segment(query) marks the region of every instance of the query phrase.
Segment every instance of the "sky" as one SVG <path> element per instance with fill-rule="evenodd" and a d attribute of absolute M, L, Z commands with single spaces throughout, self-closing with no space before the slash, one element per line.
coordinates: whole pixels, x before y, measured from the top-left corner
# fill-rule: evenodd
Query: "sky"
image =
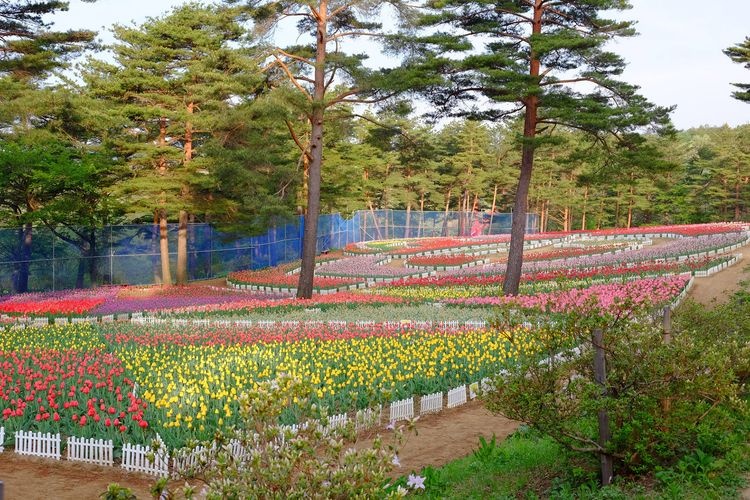
<path fill-rule="evenodd" d="M 722 53 L 723 49 L 741 42 L 750 35 L 750 0 L 715 0 L 709 4 L 702 0 L 630 0 L 634 8 L 621 14 L 624 19 L 637 20 L 638 36 L 619 40 L 611 45 L 611 50 L 622 56 L 629 63 L 621 79 L 641 87 L 642 94 L 656 104 L 663 106 L 678 106 L 672 116 L 675 126 L 680 130 L 704 125 L 717 126 L 727 124 L 731 126 L 750 123 L 750 104 L 733 99 L 730 95 L 736 82 L 750 83 L 750 70 L 733 62 Z M 173 6 L 185 3 L 185 0 L 100 0 L 93 4 L 70 0 L 70 10 L 53 17 L 57 29 L 84 28 L 99 31 L 107 42 L 106 30 L 113 24 L 139 24 L 149 17 L 159 17 Z"/>

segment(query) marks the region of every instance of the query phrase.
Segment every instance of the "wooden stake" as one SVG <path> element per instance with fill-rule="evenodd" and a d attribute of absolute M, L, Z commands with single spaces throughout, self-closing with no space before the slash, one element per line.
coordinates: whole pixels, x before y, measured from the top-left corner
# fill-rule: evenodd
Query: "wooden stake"
<path fill-rule="evenodd" d="M 594 350 L 594 372 L 596 382 L 601 385 L 602 397 L 606 397 L 607 393 L 605 355 L 605 351 L 603 347 L 603 331 L 598 328 L 593 331 L 592 339 Z M 604 408 L 598 411 L 598 418 L 599 436 L 598 443 L 602 449 L 606 449 L 607 444 L 611 437 L 608 414 Z M 598 453 L 600 454 L 601 477 L 601 484 L 604 486 L 611 484 L 613 476 L 613 458 L 611 454 L 602 451 Z"/>

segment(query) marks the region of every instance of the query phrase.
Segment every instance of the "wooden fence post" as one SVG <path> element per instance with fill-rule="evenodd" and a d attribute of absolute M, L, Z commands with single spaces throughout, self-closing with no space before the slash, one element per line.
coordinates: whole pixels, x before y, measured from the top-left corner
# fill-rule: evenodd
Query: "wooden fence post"
<path fill-rule="evenodd" d="M 595 381 L 601 385 L 601 393 L 602 397 L 606 397 L 608 392 L 606 378 L 605 353 L 603 345 L 603 331 L 599 328 L 593 330 L 592 338 L 594 350 L 594 369 Z M 608 414 L 606 409 L 600 409 L 598 413 L 598 425 L 599 435 L 598 444 L 604 450 L 606 447 L 611 437 Z M 605 451 L 599 452 L 601 471 L 601 484 L 604 486 L 611 484 L 613 476 L 613 456 Z"/>
<path fill-rule="evenodd" d="M 668 305 L 663 310 L 663 343 L 666 345 L 671 343 L 672 338 L 671 333 L 672 329 L 671 318 L 671 309 Z M 664 415 L 670 412 L 671 406 L 671 401 L 669 397 L 664 397 L 661 402 L 662 411 Z"/>

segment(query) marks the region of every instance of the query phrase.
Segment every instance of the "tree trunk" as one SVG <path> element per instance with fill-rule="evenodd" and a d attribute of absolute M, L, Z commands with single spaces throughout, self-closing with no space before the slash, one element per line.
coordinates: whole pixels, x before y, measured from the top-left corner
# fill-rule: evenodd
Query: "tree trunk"
<path fill-rule="evenodd" d="M 523 262 L 523 250 L 527 218 L 527 202 L 532 173 L 535 147 L 534 143 L 538 118 L 538 98 L 536 94 L 525 96 L 524 136 L 520 172 L 512 217 L 511 238 L 503 289 L 503 294 L 514 296 L 518 294 Z M 542 26 L 543 0 L 535 0 L 532 29 L 532 35 L 540 35 Z M 532 81 L 538 80 L 540 72 L 540 61 L 532 49 L 530 56 L 529 74 Z"/>
<path fill-rule="evenodd" d="M 199 277 L 211 277 L 205 265 L 199 269 L 198 250 L 198 244 L 195 223 L 195 215 L 191 213 L 188 217 L 188 279 Z M 205 258 L 203 262 L 208 261 Z"/>
<path fill-rule="evenodd" d="M 618 190 L 616 195 L 615 216 L 614 227 L 617 228 L 619 227 L 620 205 L 620 191 Z"/>
<path fill-rule="evenodd" d="M 75 287 L 77 289 L 83 289 L 84 285 L 86 266 L 86 258 L 84 252 L 78 260 L 78 263 L 76 276 Z"/>
<path fill-rule="evenodd" d="M 407 203 L 406 212 L 406 218 L 405 223 L 404 238 L 410 238 L 411 232 L 410 226 L 411 224 L 411 203 L 409 202 Z"/>
<path fill-rule="evenodd" d="M 607 387 L 605 357 L 605 350 L 603 344 L 603 332 L 599 327 L 593 331 L 592 340 L 594 351 L 594 368 L 595 380 L 601 387 L 601 393 L 602 397 L 606 398 L 608 393 Z M 609 422 L 609 417 L 606 409 L 600 409 L 598 413 L 598 443 L 602 450 L 605 450 L 611 437 Z M 602 487 L 611 484 L 613 475 L 613 459 L 612 455 L 604 451 L 600 451 L 601 481 Z"/>
<path fill-rule="evenodd" d="M 449 189 L 447 194 L 446 197 L 446 202 L 444 216 L 444 220 L 443 227 L 442 236 L 447 236 L 448 228 L 448 218 L 450 199 L 452 189 Z"/>
<path fill-rule="evenodd" d="M 736 169 L 735 194 L 735 200 L 734 221 L 741 221 L 740 190 L 740 177 L 739 164 Z"/>
<path fill-rule="evenodd" d="M 31 223 L 26 223 L 20 233 L 20 263 L 18 273 L 15 282 L 15 289 L 17 293 L 25 293 L 29 291 L 28 285 L 30 270 L 30 265 L 32 246 L 33 227 Z"/>
<path fill-rule="evenodd" d="M 159 217 L 159 212 L 158 210 L 154 212 L 154 222 L 152 230 L 151 246 L 152 262 L 152 266 L 154 278 L 153 279 L 154 284 L 158 285 L 162 283 L 161 269 L 158 254 L 158 239 L 160 218 Z M 110 280 L 113 278 L 110 275 Z"/>
<path fill-rule="evenodd" d="M 496 183 L 494 186 L 493 199 L 491 209 L 489 225 L 489 229 L 488 233 L 492 235 L 492 231 L 494 219 L 494 214 L 496 210 L 496 206 L 498 189 L 498 185 Z"/>
<path fill-rule="evenodd" d="M 166 212 L 163 208 L 159 212 L 159 225 L 161 265 L 162 285 L 167 286 L 171 286 L 172 283 L 170 265 L 170 261 L 168 243 L 168 230 Z"/>
<path fill-rule="evenodd" d="M 603 197 L 600 201 L 599 211 L 598 212 L 596 225 L 596 229 L 599 230 L 601 229 L 602 222 L 604 214 L 604 200 Z"/>
<path fill-rule="evenodd" d="M 97 254 L 97 242 L 96 233 L 94 229 L 89 230 L 88 267 L 88 272 L 90 280 L 90 285 L 92 288 L 99 286 L 99 268 L 98 263 L 99 260 Z"/>
<path fill-rule="evenodd" d="M 373 219 L 373 224 L 376 230 L 376 232 L 378 239 L 383 239 L 379 224 L 377 220 L 377 217 L 375 212 L 374 207 L 371 201 L 368 202 L 370 211 Z"/>
<path fill-rule="evenodd" d="M 192 160 L 193 156 L 193 128 L 192 123 L 189 119 L 185 125 L 184 148 L 183 146 L 184 154 L 184 163 L 187 164 Z M 190 102 L 187 106 L 186 111 L 188 115 L 192 115 L 194 110 L 194 103 Z"/>
<path fill-rule="evenodd" d="M 176 284 L 182 286 L 186 285 L 188 281 L 187 270 L 187 222 L 188 216 L 186 211 L 182 210 L 179 213 L 178 239 L 177 252 Z"/>
<path fill-rule="evenodd" d="M 297 293 L 297 298 L 307 299 L 312 298 L 317 238 L 317 230 L 320 208 L 321 169 L 322 165 L 324 125 L 325 97 L 325 72 L 327 33 L 327 0 L 320 0 L 319 5 L 316 32 L 316 58 L 312 107 L 312 111 L 309 117 L 311 124 L 310 155 L 307 213 L 305 217 L 301 267 Z"/>
<path fill-rule="evenodd" d="M 418 229 L 417 233 L 417 237 L 421 237 L 423 236 L 424 226 L 424 213 L 425 195 L 423 191 L 420 196 L 420 220 Z"/>
<path fill-rule="evenodd" d="M 582 210 L 581 229 L 582 231 L 586 229 L 586 218 L 587 204 L 589 188 L 585 186 L 583 205 Z"/>

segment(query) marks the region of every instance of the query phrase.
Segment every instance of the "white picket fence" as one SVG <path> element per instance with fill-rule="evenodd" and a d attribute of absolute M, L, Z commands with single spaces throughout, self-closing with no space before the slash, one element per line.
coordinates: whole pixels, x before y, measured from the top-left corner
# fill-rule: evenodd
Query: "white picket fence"
<path fill-rule="evenodd" d="M 1 428 L 0 426 L 0 452 L 1 454 L 4 450 L 5 429 L 3 425 Z"/>
<path fill-rule="evenodd" d="M 467 395 L 466 386 L 462 385 L 448 391 L 447 400 L 447 408 L 453 408 L 465 404 L 467 401 Z"/>
<path fill-rule="evenodd" d="M 376 408 L 371 408 L 359 410 L 356 412 L 355 419 L 355 430 L 358 432 L 379 425 L 382 417 L 382 405 L 380 405 Z"/>
<path fill-rule="evenodd" d="M 71 436 L 67 440 L 67 460 L 76 461 L 106 466 L 113 466 L 113 453 L 114 449 L 112 440 L 108 440 L 89 438 L 90 439 Z"/>
<path fill-rule="evenodd" d="M 157 434 L 157 439 L 160 445 L 159 450 L 155 451 L 151 446 L 137 444 L 133 445 L 129 443 L 123 444 L 122 464 L 122 468 L 128 471 L 135 472 L 140 472 L 161 477 L 165 477 L 169 475 L 169 471 L 168 450 L 161 439 Z"/>
<path fill-rule="evenodd" d="M 19 430 L 15 432 L 15 443 L 14 450 L 17 454 L 24 455 L 55 459 L 60 461 L 61 455 L 61 441 L 60 434 L 43 433 Z"/>
<path fill-rule="evenodd" d="M 425 395 L 420 398 L 420 416 L 428 413 L 433 413 L 441 411 L 443 406 L 443 392 L 433 393 L 434 394 Z"/>
<path fill-rule="evenodd" d="M 414 418 L 414 397 L 406 399 L 392 402 L 390 408 L 390 421 L 396 421 L 405 420 Z"/>

